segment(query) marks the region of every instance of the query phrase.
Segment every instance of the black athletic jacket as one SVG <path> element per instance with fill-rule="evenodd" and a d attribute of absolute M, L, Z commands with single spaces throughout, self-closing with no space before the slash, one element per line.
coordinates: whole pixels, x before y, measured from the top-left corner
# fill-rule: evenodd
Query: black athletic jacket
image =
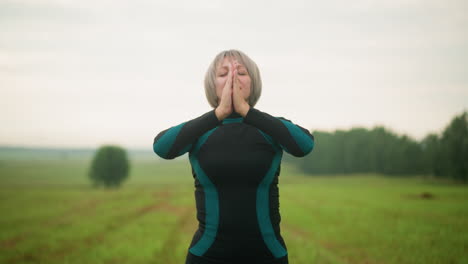
<path fill-rule="evenodd" d="M 233 263 L 282 264 L 288 263 L 288 252 L 280 232 L 280 222 L 278 180 L 283 150 L 296 157 L 302 157 L 311 152 L 314 147 L 314 137 L 309 131 L 282 117 L 274 117 L 251 106 L 245 118 L 234 112 L 228 117 L 220 122 L 217 118 L 214 109 L 194 119 L 169 128 L 161 132 L 154 138 L 153 149 L 156 154 L 165 159 L 172 159 L 188 152 L 194 178 L 197 215 L 199 226 L 188 249 L 186 260 L 186 264 L 229 264 Z"/>

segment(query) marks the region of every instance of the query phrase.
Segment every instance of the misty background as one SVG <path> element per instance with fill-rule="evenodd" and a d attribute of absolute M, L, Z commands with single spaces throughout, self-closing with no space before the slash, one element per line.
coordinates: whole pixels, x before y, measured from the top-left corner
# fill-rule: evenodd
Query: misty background
<path fill-rule="evenodd" d="M 219 52 L 229 49 L 240 49 L 259 65 L 263 86 L 262 94 L 255 108 L 276 117 L 283 117 L 311 132 L 315 139 L 313 152 L 301 158 L 288 154 L 282 155 L 279 185 L 281 232 L 286 242 L 290 263 L 353 264 L 371 263 L 408 264 L 468 263 L 468 206 L 468 71 L 466 65 L 468 58 L 468 2 L 460 0 L 253 1 L 81 0 L 0 0 L 0 213 L 0 263 L 141 263 L 181 264 L 200 223 L 194 193 L 198 178 L 184 153 L 179 161 L 165 160 L 153 151 L 153 140 L 160 132 L 198 117 L 212 110 L 205 97 L 203 79 L 208 66 Z"/>
<path fill-rule="evenodd" d="M 440 133 L 453 116 L 468 108 L 468 72 L 464 64 L 468 61 L 467 2 L 459 0 L 442 1 L 360 0 L 351 2 L 345 1 L 176 1 L 2 0 L 0 7 L 0 146 L 64 147 L 96 147 L 101 144 L 114 143 L 130 148 L 151 150 L 154 137 L 162 130 L 199 116 L 211 109 L 204 95 L 203 80 L 206 69 L 218 52 L 232 48 L 242 50 L 258 64 L 263 82 L 263 92 L 256 108 L 275 116 L 282 116 L 310 130 L 348 129 L 357 126 L 369 128 L 381 125 L 419 140 L 431 132 Z"/>

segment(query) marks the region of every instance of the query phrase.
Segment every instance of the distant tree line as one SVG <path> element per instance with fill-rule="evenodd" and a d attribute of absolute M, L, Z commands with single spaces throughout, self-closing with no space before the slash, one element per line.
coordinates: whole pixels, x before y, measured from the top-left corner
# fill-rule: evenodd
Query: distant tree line
<path fill-rule="evenodd" d="M 314 150 L 308 155 L 303 158 L 285 157 L 286 161 L 296 163 L 306 174 L 336 174 L 359 173 L 379 173 L 393 175 L 430 174 L 439 177 L 452 178 L 464 182 L 468 182 L 468 115 L 466 111 L 453 119 L 440 135 L 433 133 L 429 134 L 420 142 L 416 141 L 405 135 L 399 135 L 381 126 L 377 126 L 372 129 L 360 128 L 353 128 L 349 130 L 337 130 L 333 132 L 313 131 L 316 143 Z"/>

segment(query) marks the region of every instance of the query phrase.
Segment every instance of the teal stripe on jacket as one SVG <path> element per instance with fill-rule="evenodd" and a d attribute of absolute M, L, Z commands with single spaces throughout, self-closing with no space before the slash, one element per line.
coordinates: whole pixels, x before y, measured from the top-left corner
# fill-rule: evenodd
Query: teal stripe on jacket
<path fill-rule="evenodd" d="M 277 258 L 287 255 L 287 251 L 276 238 L 274 230 L 271 222 L 269 208 L 270 208 L 269 197 L 269 192 L 270 186 L 274 178 L 282 158 L 282 150 L 277 146 L 273 142 L 270 136 L 267 135 L 260 130 L 259 130 L 266 140 L 271 143 L 273 148 L 275 149 L 275 154 L 270 167 L 267 173 L 264 177 L 257 190 L 256 204 L 258 221 L 262 236 L 265 243 L 274 256 Z"/>
<path fill-rule="evenodd" d="M 189 156 L 189 158 L 197 177 L 203 188 L 205 196 L 205 206 L 206 214 L 205 225 L 205 229 L 203 234 L 199 241 L 192 247 L 188 250 L 194 255 L 201 256 L 206 252 L 215 240 L 219 223 L 219 202 L 218 193 L 216 188 L 202 169 L 196 156 L 200 148 L 205 142 L 210 135 L 218 128 L 216 127 L 203 135 L 199 140 L 193 151 Z"/>
<path fill-rule="evenodd" d="M 311 152 L 314 146 L 314 140 L 297 126 L 290 122 L 280 119 L 279 119 L 287 128 L 291 135 L 294 139 L 304 154 L 304 156 Z M 285 151 L 289 152 L 286 148 Z"/>
<path fill-rule="evenodd" d="M 153 151 L 161 157 L 166 158 L 175 141 L 177 136 L 179 133 L 181 129 L 185 124 L 186 122 L 183 123 L 177 126 L 175 126 L 171 128 L 160 138 L 153 145 Z"/>

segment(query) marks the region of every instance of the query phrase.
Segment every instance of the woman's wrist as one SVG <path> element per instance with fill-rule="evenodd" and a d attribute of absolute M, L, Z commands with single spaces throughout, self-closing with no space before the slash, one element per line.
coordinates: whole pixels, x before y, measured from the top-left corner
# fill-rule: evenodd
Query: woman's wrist
<path fill-rule="evenodd" d="M 250 105 L 249 104 L 245 104 L 238 112 L 241 116 L 245 118 L 245 117 L 250 109 Z"/>
<path fill-rule="evenodd" d="M 217 107 L 215 110 L 216 117 L 217 117 L 219 121 L 225 120 L 224 119 L 228 116 L 224 113 L 225 112 L 221 110 L 220 107 Z"/>
<path fill-rule="evenodd" d="M 219 108 L 218 106 L 215 110 L 215 113 L 218 120 L 221 121 L 222 120 L 221 115 L 219 112 Z"/>

